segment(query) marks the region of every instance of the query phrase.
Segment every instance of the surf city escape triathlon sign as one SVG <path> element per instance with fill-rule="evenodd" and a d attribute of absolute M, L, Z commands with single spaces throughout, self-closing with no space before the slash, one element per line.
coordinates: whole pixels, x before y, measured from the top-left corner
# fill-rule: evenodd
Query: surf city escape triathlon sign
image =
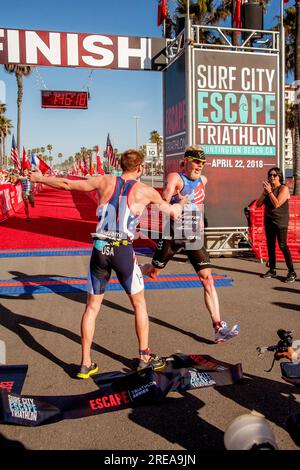
<path fill-rule="evenodd" d="M 157 38 L 80 33 L 58 32 L 35 30 L 11 29 L 0 28 L 0 63 L 5 65 L 9 63 L 36 66 L 81 67 L 138 70 L 161 71 L 166 64 L 165 47 L 167 41 L 163 38 Z"/>

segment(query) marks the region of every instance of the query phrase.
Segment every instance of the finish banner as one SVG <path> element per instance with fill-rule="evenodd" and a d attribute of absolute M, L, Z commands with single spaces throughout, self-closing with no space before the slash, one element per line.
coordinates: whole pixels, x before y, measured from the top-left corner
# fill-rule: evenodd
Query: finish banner
<path fill-rule="evenodd" d="M 144 405 L 157 403 L 164 399 L 170 391 L 182 392 L 204 387 L 228 385 L 236 383 L 243 377 L 241 364 L 233 365 L 216 360 L 210 356 L 204 355 L 192 355 L 174 354 L 166 359 L 166 367 L 159 371 L 154 371 L 152 367 L 148 367 L 140 372 L 131 372 L 127 374 L 116 372 L 95 375 L 93 379 L 100 389 L 83 395 L 69 396 L 25 396 L 2 390 L 0 397 L 0 420 L 4 423 L 27 426 L 36 426 L 55 422 L 65 419 L 74 419 Z"/>

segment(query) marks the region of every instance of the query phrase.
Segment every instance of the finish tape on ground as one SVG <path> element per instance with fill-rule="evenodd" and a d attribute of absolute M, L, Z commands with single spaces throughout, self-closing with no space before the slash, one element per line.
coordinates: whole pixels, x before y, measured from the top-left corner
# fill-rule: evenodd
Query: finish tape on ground
<path fill-rule="evenodd" d="M 241 364 L 233 365 L 219 361 L 208 355 L 194 355 L 174 354 L 166 359 L 166 365 L 161 371 L 154 371 L 151 366 L 147 367 L 140 372 L 135 371 L 130 373 L 114 372 L 96 375 L 92 378 L 99 388 L 87 394 L 71 396 L 37 396 L 21 395 L 16 392 L 16 387 L 12 386 L 9 390 L 2 386 L 0 397 L 0 419 L 2 423 L 27 426 L 35 426 L 47 424 L 67 419 L 73 419 L 96 415 L 128 408 L 132 408 L 160 402 L 172 391 L 181 392 L 205 387 L 231 385 L 236 383 L 243 377 Z M 21 371 L 4 369 L 0 368 L 2 384 L 16 381 L 16 376 L 21 373 L 25 376 L 24 365 Z"/>

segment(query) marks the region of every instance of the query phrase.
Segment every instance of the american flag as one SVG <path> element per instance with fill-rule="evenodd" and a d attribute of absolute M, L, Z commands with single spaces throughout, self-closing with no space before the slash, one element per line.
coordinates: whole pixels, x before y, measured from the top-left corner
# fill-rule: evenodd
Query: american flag
<path fill-rule="evenodd" d="M 109 133 L 107 137 L 107 142 L 106 147 L 105 154 L 108 160 L 110 166 L 112 166 L 116 169 L 119 169 L 119 164 L 114 151 L 113 147 L 111 143 Z"/>
<path fill-rule="evenodd" d="M 19 170 L 21 170 L 21 162 L 19 157 L 18 150 L 16 146 L 14 135 L 12 137 L 11 157 L 11 159 L 13 163 L 15 168 Z"/>

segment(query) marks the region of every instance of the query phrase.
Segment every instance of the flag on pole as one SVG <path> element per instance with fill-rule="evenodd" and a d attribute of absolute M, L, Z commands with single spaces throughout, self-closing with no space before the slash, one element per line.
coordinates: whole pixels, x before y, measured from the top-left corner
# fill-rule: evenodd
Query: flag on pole
<path fill-rule="evenodd" d="M 21 168 L 21 164 L 19 156 L 17 147 L 16 146 L 14 135 L 12 137 L 11 157 L 11 159 L 14 165 L 15 169 L 19 170 L 20 172 Z"/>
<path fill-rule="evenodd" d="M 159 26 L 166 20 L 168 16 L 167 5 L 167 0 L 158 0 L 157 20 L 157 26 Z"/>
<path fill-rule="evenodd" d="M 83 174 L 85 177 L 88 173 L 89 172 L 88 165 L 86 157 L 86 153 L 84 149 L 83 154 Z"/>
<path fill-rule="evenodd" d="M 241 11 L 242 5 L 242 0 L 236 0 L 235 9 L 233 18 L 233 22 L 234 28 L 242 28 L 242 15 Z M 240 34 L 240 32 L 237 33 Z"/>
<path fill-rule="evenodd" d="M 96 154 L 97 170 L 97 174 L 99 175 L 103 175 L 105 174 L 102 166 L 101 159 L 99 151 L 99 147 L 97 145 L 96 150 Z"/>
<path fill-rule="evenodd" d="M 23 146 L 23 150 L 22 163 L 21 174 L 24 174 L 24 170 L 27 169 L 31 170 L 31 165 L 29 159 L 28 159 L 26 151 L 24 147 Z"/>
<path fill-rule="evenodd" d="M 167 7 L 167 0 L 159 0 L 158 2 L 157 21 L 157 26 L 160 26 L 163 22 L 168 16 Z"/>
<path fill-rule="evenodd" d="M 108 160 L 110 166 L 112 166 L 116 169 L 119 169 L 119 164 L 117 159 L 112 145 L 110 139 L 109 133 L 108 132 L 106 147 L 105 154 Z"/>
<path fill-rule="evenodd" d="M 31 165 L 36 167 L 37 168 L 44 174 L 50 171 L 51 174 L 52 172 L 50 166 L 49 166 L 38 156 L 33 153 L 31 153 Z"/>
<path fill-rule="evenodd" d="M 94 164 L 93 160 L 92 153 L 90 153 L 89 158 L 89 173 L 92 177 L 94 174 Z"/>

